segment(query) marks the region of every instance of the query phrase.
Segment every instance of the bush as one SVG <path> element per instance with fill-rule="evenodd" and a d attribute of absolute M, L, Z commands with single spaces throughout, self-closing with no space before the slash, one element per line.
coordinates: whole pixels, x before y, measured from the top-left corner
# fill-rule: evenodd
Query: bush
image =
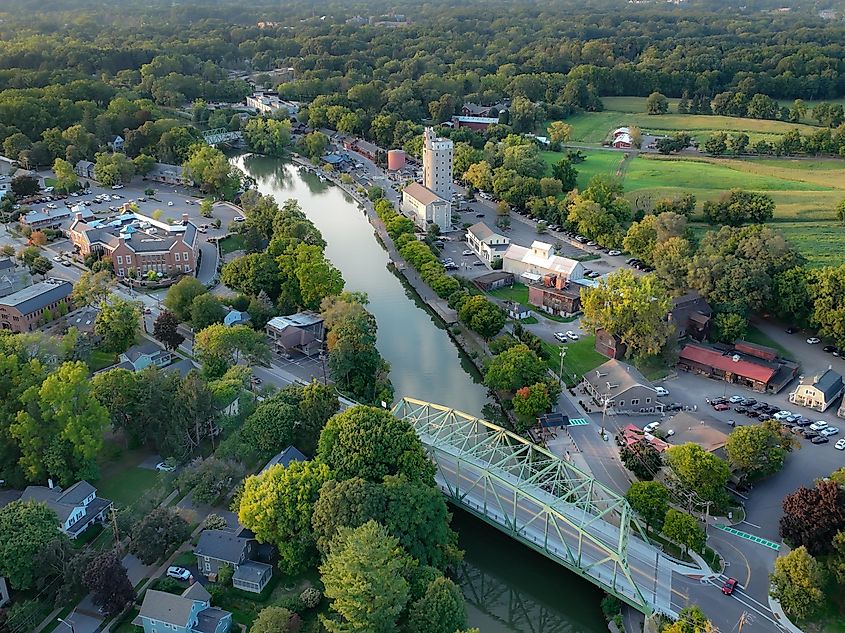
<path fill-rule="evenodd" d="M 302 599 L 298 596 L 284 596 L 277 600 L 274 606 L 281 607 L 295 613 L 300 613 L 306 609 Z"/>
<path fill-rule="evenodd" d="M 227 523 L 224 517 L 214 513 L 208 515 L 205 522 L 205 529 L 217 530 L 226 529 L 227 527 Z"/>
<path fill-rule="evenodd" d="M 299 599 L 306 609 L 312 609 L 317 607 L 322 599 L 322 593 L 317 589 L 313 587 L 308 587 L 300 594 Z"/>
<path fill-rule="evenodd" d="M 231 584 L 232 579 L 234 572 L 234 568 L 230 565 L 226 564 L 218 567 L 217 578 L 217 583 L 221 586 L 226 586 Z"/>
<path fill-rule="evenodd" d="M 608 594 L 600 601 L 601 609 L 604 616 L 608 621 L 612 620 L 616 615 L 621 613 L 622 603 L 619 599 L 614 596 Z"/>

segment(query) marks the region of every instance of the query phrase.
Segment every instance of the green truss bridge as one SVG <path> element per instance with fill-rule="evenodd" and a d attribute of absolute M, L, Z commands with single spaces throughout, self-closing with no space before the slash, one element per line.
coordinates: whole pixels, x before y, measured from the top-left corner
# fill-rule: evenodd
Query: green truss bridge
<path fill-rule="evenodd" d="M 241 140 L 243 137 L 241 131 L 230 131 L 226 128 L 217 128 L 203 132 L 203 139 L 208 145 L 215 146 L 219 144 Z"/>
<path fill-rule="evenodd" d="M 411 423 L 436 466 L 436 482 L 449 500 L 593 583 L 647 615 L 656 612 L 677 615 L 671 604 L 672 584 L 677 565 L 649 542 L 626 500 L 568 462 L 517 435 L 489 422 L 443 406 L 405 397 L 393 408 L 394 415 Z"/>

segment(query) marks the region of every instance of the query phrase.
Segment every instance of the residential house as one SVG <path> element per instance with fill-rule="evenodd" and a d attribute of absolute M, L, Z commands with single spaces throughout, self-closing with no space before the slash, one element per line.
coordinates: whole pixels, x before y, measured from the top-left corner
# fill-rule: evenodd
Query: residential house
<path fill-rule="evenodd" d="M 203 530 L 194 551 L 199 571 L 209 578 L 216 578 L 221 567 L 229 565 L 233 570 L 233 586 L 238 589 L 259 594 L 266 586 L 272 577 L 272 565 L 256 560 L 260 547 L 250 530 L 241 529 L 237 534 L 223 530 Z"/>
<path fill-rule="evenodd" d="M 790 402 L 822 412 L 828 409 L 845 390 L 842 375 L 829 368 L 820 374 L 802 376 L 798 385 L 789 398 Z"/>
<path fill-rule="evenodd" d="M 250 323 L 251 317 L 246 311 L 230 310 L 224 318 L 223 322 L 225 326 L 229 327 L 237 325 L 244 325 Z"/>
<path fill-rule="evenodd" d="M 1 298 L 0 299 L 0 329 L 10 330 L 17 333 L 35 330 L 46 321 L 50 320 L 69 308 L 73 285 L 66 281 L 49 278 Z"/>
<path fill-rule="evenodd" d="M 85 160 L 79 160 L 74 167 L 75 173 L 81 178 L 85 179 L 96 180 L 95 178 L 94 171 L 95 163 Z"/>
<path fill-rule="evenodd" d="M 180 185 L 192 185 L 191 181 L 184 174 L 183 166 L 160 163 L 155 163 L 150 171 L 143 177 L 147 180 L 165 184 Z"/>
<path fill-rule="evenodd" d="M 118 364 L 107 369 L 121 368 L 134 372 L 140 371 L 151 365 L 155 365 L 160 368 L 168 366 L 172 361 L 172 353 L 152 341 L 148 341 L 134 346 L 120 354 Z"/>
<path fill-rule="evenodd" d="M 116 135 L 108 144 L 108 147 L 115 153 L 119 152 L 123 152 L 125 143 L 124 139 L 120 135 Z"/>
<path fill-rule="evenodd" d="M 499 121 L 498 117 L 493 117 L 471 116 L 459 115 L 461 116 L 453 116 L 451 119 L 452 126 L 455 128 L 468 128 L 477 131 L 483 131 L 492 125 L 496 125 Z"/>
<path fill-rule="evenodd" d="M 467 229 L 466 240 L 471 249 L 478 255 L 480 259 L 488 264 L 492 264 L 494 260 L 501 259 L 510 242 L 509 238 L 495 232 L 483 222 L 478 222 Z"/>
<path fill-rule="evenodd" d="M 293 446 L 289 446 L 276 455 L 267 462 L 260 472 L 263 473 L 273 466 L 280 465 L 286 468 L 291 462 L 295 461 L 304 462 L 309 460 L 295 447 Z"/>
<path fill-rule="evenodd" d="M 65 322 L 65 329 L 73 327 L 81 334 L 93 338 L 99 338 L 95 331 L 96 319 L 100 310 L 94 306 L 86 306 L 67 315 Z"/>
<path fill-rule="evenodd" d="M 517 302 L 513 301 L 505 301 L 505 309 L 509 318 L 516 320 L 528 319 L 531 315 L 531 310 Z"/>
<path fill-rule="evenodd" d="M 518 279 L 524 283 L 538 282 L 548 275 L 553 275 L 562 277 L 564 281 L 579 279 L 584 276 L 584 269 L 581 263 L 575 260 L 555 255 L 553 245 L 538 241 L 534 241 L 529 248 L 511 243 L 503 255 L 503 271 L 511 273 Z"/>
<path fill-rule="evenodd" d="M 320 315 L 309 311 L 305 311 L 291 315 L 274 317 L 266 324 L 265 331 L 270 341 L 271 349 L 277 353 L 287 356 L 295 352 L 310 356 L 318 352 L 322 349 L 325 338 L 325 331 L 323 319 Z"/>
<path fill-rule="evenodd" d="M 112 501 L 97 496 L 96 488 L 84 480 L 74 484 L 65 491 L 51 482 L 49 486 L 28 486 L 23 492 L 19 500 L 42 502 L 57 515 L 60 523 L 58 528 L 71 539 L 74 539 L 92 525 L 104 522 L 112 506 Z"/>
<path fill-rule="evenodd" d="M 502 271 L 494 271 L 475 278 L 472 282 L 481 290 L 487 292 L 500 288 L 507 287 L 512 287 L 514 282 L 514 278 L 513 274 Z"/>
<path fill-rule="evenodd" d="M 557 316 L 568 317 L 581 311 L 580 294 L 580 288 L 570 283 L 567 278 L 562 275 L 545 275 L 540 281 L 528 283 L 528 300 L 530 304 L 549 314 Z"/>
<path fill-rule="evenodd" d="M 8 258 L 4 258 L 0 260 L 0 297 L 5 297 L 33 285 L 32 275 L 26 267 L 16 265 L 15 261 Z"/>
<path fill-rule="evenodd" d="M 471 102 L 467 102 L 463 104 L 460 115 L 474 117 L 488 117 L 497 118 L 500 113 L 509 109 L 508 103 L 502 102 L 488 106 L 477 104 Z"/>
<path fill-rule="evenodd" d="M 680 369 L 722 380 L 730 383 L 743 385 L 759 392 L 778 393 L 797 375 L 798 364 L 779 357 L 774 349 L 742 341 L 738 341 L 735 345 L 708 345 L 701 343 L 690 343 L 684 346 L 679 355 L 677 366 Z"/>
<path fill-rule="evenodd" d="M 433 191 L 415 182 L 408 185 L 402 192 L 402 211 L 411 214 L 416 224 L 423 229 L 427 230 L 430 226 L 435 224 L 445 231 L 451 230 L 452 220 L 451 203 L 439 196 Z"/>
<path fill-rule="evenodd" d="M 628 348 L 626 344 L 622 341 L 620 336 L 610 333 L 603 329 L 597 329 L 595 337 L 595 342 L 594 347 L 597 352 L 608 358 L 615 359 L 621 359 L 626 357 Z"/>
<path fill-rule="evenodd" d="M 138 616 L 133 620 L 132 625 L 143 627 L 145 633 L 228 633 L 232 626 L 232 614 L 227 611 L 211 606 L 211 594 L 199 583 L 193 583 L 179 595 L 152 589 L 147 590 Z"/>
<path fill-rule="evenodd" d="M 582 384 L 590 396 L 595 405 L 610 412 L 620 414 L 649 414 L 663 411 L 663 404 L 658 401 L 655 387 L 634 367 L 612 358 L 595 369 L 585 373 Z"/>
<path fill-rule="evenodd" d="M 172 277 L 195 272 L 199 246 L 199 233 L 196 226 L 183 215 L 183 224 L 165 225 L 139 214 L 127 214 L 127 218 L 131 223 L 126 226 L 121 218 L 107 225 L 97 222 L 86 223 L 79 214 L 69 228 L 70 239 L 83 257 L 93 254 L 111 257 L 115 274 L 119 277 L 131 276 L 144 277 L 151 271 Z"/>
<path fill-rule="evenodd" d="M 673 305 L 668 316 L 669 322 L 675 324 L 677 337 L 680 339 L 689 336 L 699 341 L 704 340 L 708 335 L 711 321 L 712 309 L 706 300 L 696 291 L 689 291 L 688 293 L 673 299 Z"/>

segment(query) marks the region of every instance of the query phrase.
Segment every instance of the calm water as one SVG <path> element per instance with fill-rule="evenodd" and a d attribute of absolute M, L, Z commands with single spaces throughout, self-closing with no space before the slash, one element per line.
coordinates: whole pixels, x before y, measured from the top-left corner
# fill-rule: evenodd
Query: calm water
<path fill-rule="evenodd" d="M 256 179 L 260 192 L 273 195 L 279 203 L 294 197 L 328 242 L 326 256 L 341 270 L 348 290 L 366 291 L 370 300 L 369 308 L 378 321 L 378 348 L 391 365 L 390 377 L 397 397 L 409 396 L 479 415 L 486 400 L 486 391 L 472 365 L 462 357 L 444 329 L 420 303 L 417 297 L 387 268 L 388 256 L 375 239 L 372 227 L 352 199 L 338 187 L 320 181 L 315 175 L 299 171 L 295 166 L 276 159 L 245 155 L 233 159 L 246 173 Z M 479 627 L 483 633 L 599 633 L 607 630 L 598 606 L 602 594 L 597 588 L 466 513 L 456 509 L 453 526 L 458 532 L 467 557 L 458 577 L 466 597 L 471 626 Z"/>

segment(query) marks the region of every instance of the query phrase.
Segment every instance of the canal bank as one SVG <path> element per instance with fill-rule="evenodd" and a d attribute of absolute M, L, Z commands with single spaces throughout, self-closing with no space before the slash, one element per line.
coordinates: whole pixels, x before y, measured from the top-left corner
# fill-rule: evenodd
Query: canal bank
<path fill-rule="evenodd" d="M 461 354 L 439 319 L 425 309 L 418 294 L 388 269 L 391 259 L 378 243 L 374 230 L 352 196 L 333 185 L 282 160 L 242 154 L 232 160 L 256 181 L 259 191 L 274 196 L 279 203 L 293 197 L 327 240 L 326 255 L 345 277 L 346 289 L 366 291 L 370 300 L 369 308 L 379 324 L 377 347 L 391 365 L 390 375 L 398 398 L 405 395 L 455 408 L 478 417 L 488 400 L 487 391 L 466 355 Z M 455 510 L 454 528 L 458 531 L 467 561 L 457 578 L 467 599 L 470 625 L 479 627 L 483 633 L 596 633 L 607 630 L 598 605 L 603 594 L 594 586 L 473 517 Z"/>

